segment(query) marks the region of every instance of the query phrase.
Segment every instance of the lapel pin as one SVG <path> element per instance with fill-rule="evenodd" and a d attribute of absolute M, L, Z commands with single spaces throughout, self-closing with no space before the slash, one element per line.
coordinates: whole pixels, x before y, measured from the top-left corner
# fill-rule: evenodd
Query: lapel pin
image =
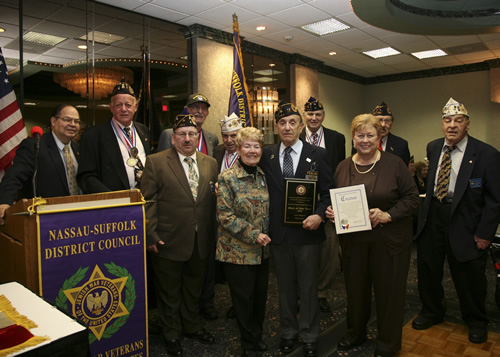
<path fill-rule="evenodd" d="M 311 159 L 310 158 L 306 158 L 306 160 L 309 164 L 311 161 Z"/>
<path fill-rule="evenodd" d="M 274 159 L 274 154 L 272 154 L 270 158 L 271 160 Z"/>

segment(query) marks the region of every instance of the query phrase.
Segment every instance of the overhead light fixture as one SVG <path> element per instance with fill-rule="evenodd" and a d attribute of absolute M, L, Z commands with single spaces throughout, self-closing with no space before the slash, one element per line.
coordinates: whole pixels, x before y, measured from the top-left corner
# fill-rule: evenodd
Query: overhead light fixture
<path fill-rule="evenodd" d="M 103 44 L 107 44 L 108 45 L 124 39 L 125 37 L 118 35 L 103 32 L 99 31 L 93 31 L 88 33 L 88 40 Z M 85 34 L 81 36 L 80 35 L 79 39 L 87 41 L 87 34 Z"/>
<path fill-rule="evenodd" d="M 88 48 L 87 47 L 86 45 L 85 45 L 79 45 L 76 47 L 83 50 Z"/>
<path fill-rule="evenodd" d="M 108 96 L 113 90 L 116 85 L 123 77 L 129 84 L 133 84 L 133 71 L 124 67 L 96 67 L 94 70 L 94 87 L 92 90 L 92 77 L 88 76 L 88 82 L 89 98 L 99 100 Z M 54 82 L 71 91 L 78 94 L 83 98 L 85 98 L 87 94 L 87 75 L 86 70 L 84 70 L 73 74 L 54 72 L 53 76 Z"/>
<path fill-rule="evenodd" d="M 38 103 L 32 102 L 24 102 L 24 106 L 34 106 L 38 105 Z"/>
<path fill-rule="evenodd" d="M 302 29 L 320 36 L 337 32 L 349 29 L 349 26 L 332 18 L 329 19 L 301 26 Z"/>
<path fill-rule="evenodd" d="M 266 26 L 257 26 L 256 29 L 258 31 L 265 31 L 266 30 Z"/>
<path fill-rule="evenodd" d="M 5 28 L 1 28 L 0 26 L 0 32 L 5 32 L 6 31 Z"/>
<path fill-rule="evenodd" d="M 174 95 L 172 94 L 170 95 L 163 95 L 162 98 L 169 99 L 178 97 L 178 95 Z"/>
<path fill-rule="evenodd" d="M 414 52 L 410 54 L 419 59 L 424 59 L 436 57 L 447 56 L 447 53 L 440 49 L 435 49 L 433 50 Z"/>
<path fill-rule="evenodd" d="M 255 71 L 252 73 L 264 76 L 271 76 L 275 75 L 283 73 L 282 72 L 277 70 L 271 69 L 265 69 L 261 70 Z"/>
<path fill-rule="evenodd" d="M 75 105 L 76 108 L 81 109 L 86 109 L 87 107 L 87 105 L 83 104 L 82 104 Z"/>
<path fill-rule="evenodd" d="M 391 56 L 399 54 L 401 54 L 402 53 L 396 50 L 391 47 L 387 47 L 379 49 L 368 51 L 362 53 L 373 58 L 379 58 Z"/>
<path fill-rule="evenodd" d="M 45 45 L 52 46 L 54 46 L 62 42 L 68 38 L 63 37 L 46 34 L 30 31 L 23 35 L 23 40 L 29 42 Z"/>
<path fill-rule="evenodd" d="M 186 54 L 185 56 L 181 56 L 180 59 L 183 60 L 188 60 L 188 56 Z"/>
<path fill-rule="evenodd" d="M 271 81 L 277 80 L 269 77 L 259 77 L 252 80 L 255 82 L 264 83 L 273 82 Z"/>
<path fill-rule="evenodd" d="M 328 53 L 331 57 L 332 56 L 338 54 L 334 51 L 332 51 Z"/>

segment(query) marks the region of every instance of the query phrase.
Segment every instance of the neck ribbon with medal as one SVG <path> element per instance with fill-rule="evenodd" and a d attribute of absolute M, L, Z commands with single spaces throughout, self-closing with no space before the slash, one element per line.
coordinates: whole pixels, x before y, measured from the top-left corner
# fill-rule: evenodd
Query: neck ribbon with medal
<path fill-rule="evenodd" d="M 321 146 L 321 142 L 324 134 L 324 131 L 320 129 L 316 132 L 318 135 L 318 140 L 316 146 Z M 313 135 L 314 133 L 311 132 L 310 136 L 309 134 L 308 136 L 306 131 L 307 140 L 309 144 L 316 145 L 314 144 Z"/>
<path fill-rule="evenodd" d="M 136 132 L 135 127 L 131 126 L 131 137 L 127 134 L 125 130 L 121 128 L 112 120 L 113 125 L 113 129 L 127 149 L 129 153 L 129 157 L 126 161 L 127 166 L 134 168 L 134 173 L 136 184 L 136 188 L 139 187 L 140 182 L 143 174 L 144 167 L 138 155 L 139 151 L 135 145 L 137 136 Z"/>
<path fill-rule="evenodd" d="M 225 158 L 223 167 L 223 171 L 225 169 L 231 168 L 234 164 L 238 157 L 238 154 L 235 152 L 231 154 L 227 152 L 225 154 Z M 229 159 L 230 155 L 233 155 L 231 159 Z"/>

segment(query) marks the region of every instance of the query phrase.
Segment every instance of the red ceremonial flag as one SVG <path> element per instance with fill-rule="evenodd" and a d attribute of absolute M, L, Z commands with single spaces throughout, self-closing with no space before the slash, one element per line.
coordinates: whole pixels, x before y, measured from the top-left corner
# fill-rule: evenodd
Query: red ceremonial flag
<path fill-rule="evenodd" d="M 13 88 L 8 78 L 7 66 L 0 47 L 0 180 L 5 171 L 11 164 L 14 158 L 17 147 L 20 143 L 27 135 L 21 112 L 19 108 Z"/>

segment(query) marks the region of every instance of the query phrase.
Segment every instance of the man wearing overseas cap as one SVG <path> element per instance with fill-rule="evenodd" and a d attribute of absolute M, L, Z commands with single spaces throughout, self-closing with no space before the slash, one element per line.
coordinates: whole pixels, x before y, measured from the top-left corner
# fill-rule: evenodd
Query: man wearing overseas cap
<path fill-rule="evenodd" d="M 304 113 L 306 125 L 299 138 L 313 145 L 325 148 L 331 165 L 332 173 L 334 173 L 338 163 L 345 159 L 345 139 L 344 135 L 336 131 L 324 127 L 322 124 L 325 118 L 325 112 L 322 102 L 311 96 L 304 106 Z M 330 312 L 330 307 L 327 298 L 327 290 L 332 288 L 334 283 L 339 264 L 339 244 L 334 225 L 328 221 L 325 226 L 325 230 L 327 238 L 322 245 L 318 282 L 318 296 L 321 312 Z"/>
<path fill-rule="evenodd" d="M 218 145 L 215 149 L 214 156 L 218 163 L 219 173 L 230 167 L 234 164 L 238 157 L 236 150 L 236 138 L 238 131 L 242 128 L 242 124 L 241 119 L 237 117 L 235 113 L 232 113 L 229 117 L 225 115 L 225 118 L 220 121 L 221 127 L 221 133 L 223 141 L 223 144 Z"/>
<path fill-rule="evenodd" d="M 202 129 L 202 127 L 209 114 L 209 110 L 210 104 L 206 96 L 200 93 L 196 93 L 189 96 L 186 105 L 188 112 L 193 116 L 196 123 L 199 134 L 196 150 L 210 156 L 214 156 L 214 149 L 219 143 L 217 135 Z M 158 152 L 168 149 L 172 147 L 171 139 L 173 130 L 171 129 L 164 129 L 159 138 L 158 148 Z"/>
<path fill-rule="evenodd" d="M 429 160 L 428 182 L 426 196 L 419 218 L 417 234 L 418 285 L 422 308 L 419 315 L 412 323 L 413 329 L 422 330 L 444 321 L 445 309 L 443 304 L 444 292 L 442 285 L 443 265 L 446 257 L 459 300 L 462 317 L 469 330 L 469 340 L 473 343 L 486 343 L 488 320 L 485 305 L 487 291 L 485 269 L 488 256 L 488 248 L 495 235 L 500 219 L 500 153 L 493 147 L 472 137 L 468 134 L 471 124 L 469 114 L 464 105 L 451 97 L 442 110 L 442 129 L 445 137 L 430 142 L 427 147 L 427 156 Z"/>
<path fill-rule="evenodd" d="M 332 173 L 326 150 L 320 147 L 312 145 L 299 139 L 304 125 L 299 111 L 293 103 L 280 102 L 275 115 L 275 129 L 280 138 L 280 143 L 265 148 L 259 164 L 266 176 L 270 199 L 270 222 L 271 252 L 273 259 L 279 288 L 280 324 L 281 335 L 280 352 L 291 353 L 297 346 L 297 338 L 301 338 L 305 356 L 313 357 L 317 355 L 317 341 L 320 330 L 320 313 L 317 290 L 318 263 L 320 258 L 321 244 L 325 238 L 324 225 L 326 207 L 330 204 L 330 189 L 334 186 Z M 285 223 L 284 213 L 285 191 L 286 187 L 285 178 L 306 180 L 316 182 L 316 192 L 318 196 L 315 211 L 302 221 L 295 224 Z M 297 318 L 297 301 L 300 295 L 300 312 Z M 302 186 L 297 188 L 303 193 Z"/>
<path fill-rule="evenodd" d="M 172 139 L 173 148 L 148 156 L 145 167 L 141 187 L 142 194 L 147 201 L 146 208 L 147 228 L 147 247 L 151 254 L 153 267 L 158 294 L 158 303 L 163 335 L 167 344 L 167 354 L 174 356 L 181 356 L 183 352 L 181 342 L 183 336 L 195 339 L 204 344 L 215 344 L 215 338 L 203 328 L 198 307 L 207 267 L 207 261 L 213 240 L 213 224 L 215 220 L 216 197 L 213 188 L 218 175 L 216 159 L 196 151 L 199 133 L 192 115 L 188 114 L 177 115 L 173 128 Z"/>
<path fill-rule="evenodd" d="M 137 101 L 132 87 L 123 79 L 115 87 L 112 93 L 109 107 L 113 117 L 108 121 L 86 130 L 82 136 L 80 144 L 81 155 L 77 178 L 81 188 L 85 194 L 131 189 L 139 187 L 146 157 L 150 152 L 149 130 L 142 124 L 133 122 L 134 115 L 137 109 Z"/>
<path fill-rule="evenodd" d="M 39 139 L 39 147 L 37 160 L 35 150 L 36 138 L 32 137 L 24 139 L 18 147 L 13 165 L 8 168 L 0 184 L 0 225 L 4 224 L 3 218 L 6 210 L 17 200 L 23 198 L 33 198 L 35 194 L 33 190 L 33 179 L 36 163 L 38 167 L 36 181 L 36 197 L 50 197 L 76 195 L 80 193 L 75 176 L 79 158 L 79 145 L 73 140 L 80 128 L 80 117 L 76 108 L 68 104 L 60 104 L 54 110 L 50 119 L 50 131 L 42 135 Z"/>
<path fill-rule="evenodd" d="M 384 102 L 373 109 L 372 114 L 378 119 L 382 126 L 382 130 L 381 139 L 379 145 L 379 150 L 392 153 L 400 157 L 404 162 L 407 167 L 410 159 L 410 152 L 408 146 L 408 142 L 402 138 L 395 135 L 390 132 L 394 121 L 394 117 L 392 112 L 388 105 Z M 356 151 L 353 147 L 352 152 L 353 156 L 356 152 Z"/>

